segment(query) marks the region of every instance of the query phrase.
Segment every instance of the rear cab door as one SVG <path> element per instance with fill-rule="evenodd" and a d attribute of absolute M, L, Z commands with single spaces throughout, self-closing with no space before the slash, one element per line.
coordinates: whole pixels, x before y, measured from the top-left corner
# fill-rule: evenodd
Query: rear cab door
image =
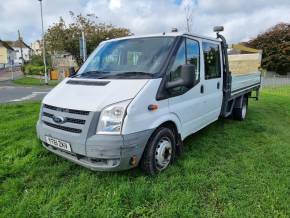
<path fill-rule="evenodd" d="M 205 116 L 205 123 L 209 124 L 209 123 L 213 122 L 218 119 L 221 109 L 222 105 L 223 93 L 222 86 L 223 88 L 222 71 L 222 59 L 221 46 L 219 42 L 208 40 L 203 39 L 202 42 L 202 65 L 201 65 L 204 75 L 201 79 L 201 92 L 203 96 L 203 104 Z"/>

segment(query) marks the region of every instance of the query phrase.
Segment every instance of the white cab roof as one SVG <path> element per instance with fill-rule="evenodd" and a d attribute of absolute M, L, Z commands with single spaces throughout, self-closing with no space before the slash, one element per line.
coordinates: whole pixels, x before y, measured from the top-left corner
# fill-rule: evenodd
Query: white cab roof
<path fill-rule="evenodd" d="M 135 35 L 124 37 L 118 38 L 107 40 L 105 41 L 115 41 L 125 39 L 141 38 L 156 37 L 166 37 L 170 36 L 174 37 L 179 36 L 190 36 L 199 38 L 204 39 L 220 42 L 220 40 L 215 38 L 202 36 L 197 34 L 184 32 L 170 32 L 168 33 L 160 33 L 144 35 Z"/>

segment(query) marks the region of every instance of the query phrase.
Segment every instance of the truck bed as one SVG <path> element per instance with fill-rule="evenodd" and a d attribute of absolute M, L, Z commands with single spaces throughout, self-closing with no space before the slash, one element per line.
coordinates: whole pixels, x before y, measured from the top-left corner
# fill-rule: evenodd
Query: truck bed
<path fill-rule="evenodd" d="M 231 96 L 233 96 L 241 94 L 248 90 L 253 90 L 259 87 L 261 83 L 261 73 L 258 71 L 254 73 L 251 73 L 242 75 L 238 75 L 232 74 L 232 81 L 231 92 Z"/>

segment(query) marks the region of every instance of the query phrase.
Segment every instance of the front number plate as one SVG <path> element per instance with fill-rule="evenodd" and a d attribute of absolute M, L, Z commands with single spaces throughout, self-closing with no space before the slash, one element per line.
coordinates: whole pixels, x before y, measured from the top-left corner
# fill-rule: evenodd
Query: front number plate
<path fill-rule="evenodd" d="M 57 139 L 47 136 L 45 137 L 46 139 L 47 144 L 48 144 L 55 147 L 71 152 L 71 148 L 70 144 L 61 140 Z"/>

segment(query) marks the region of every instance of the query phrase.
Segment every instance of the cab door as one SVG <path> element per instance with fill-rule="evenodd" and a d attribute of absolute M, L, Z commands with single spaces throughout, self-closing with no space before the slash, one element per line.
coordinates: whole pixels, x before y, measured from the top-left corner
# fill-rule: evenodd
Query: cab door
<path fill-rule="evenodd" d="M 183 138 L 192 133 L 202 128 L 203 124 L 203 115 L 204 115 L 202 103 L 202 98 L 203 96 L 200 90 L 200 41 L 196 39 L 182 37 L 179 44 L 174 56 L 171 61 L 171 65 L 169 65 L 169 72 L 168 70 L 169 81 L 179 80 L 181 71 L 181 66 L 185 64 L 194 64 L 196 67 L 195 71 L 196 79 L 194 86 L 190 89 L 182 86 L 178 87 L 168 90 L 169 94 L 169 108 L 170 112 L 178 116 L 182 126 L 182 134 L 181 132 Z"/>
<path fill-rule="evenodd" d="M 206 113 L 205 122 L 206 120 L 207 124 L 217 120 L 220 114 L 222 103 L 223 94 L 222 89 L 223 85 L 222 76 L 222 67 L 221 62 L 222 64 L 221 54 L 220 43 L 215 41 L 203 40 L 202 45 L 202 52 L 203 66 L 204 76 L 201 80 L 201 90 L 204 100 L 204 113 Z"/>

